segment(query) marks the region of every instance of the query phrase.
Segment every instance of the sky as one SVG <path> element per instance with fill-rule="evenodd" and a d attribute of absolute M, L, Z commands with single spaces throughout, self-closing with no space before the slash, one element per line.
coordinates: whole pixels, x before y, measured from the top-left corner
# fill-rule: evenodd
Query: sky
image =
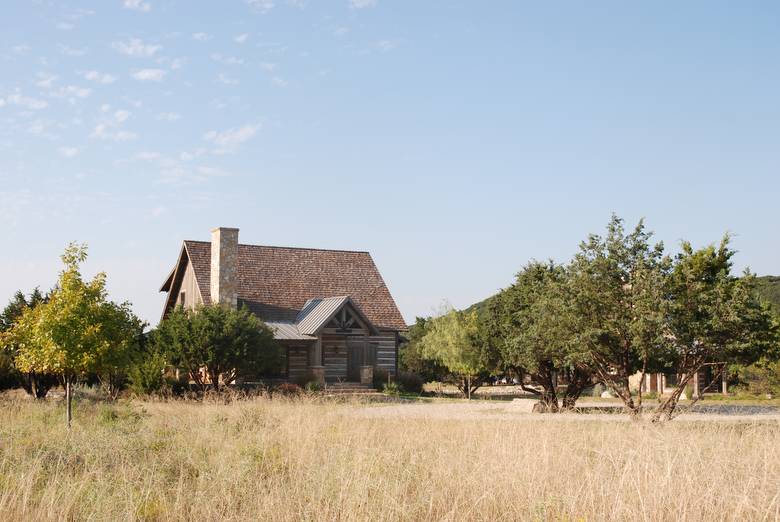
<path fill-rule="evenodd" d="M 164 296 L 157 291 L 176 260 L 183 239 L 208 240 L 213 226 L 239 227 L 241 243 L 370 251 L 406 320 L 433 313 L 445 301 L 463 308 L 510 284 L 516 272 L 532 259 L 567 261 L 589 233 L 602 232 L 614 211 L 632 225 L 641 217 L 673 253 L 684 238 L 701 247 L 732 232 L 736 269 L 779 275 L 780 122 L 780 3 L 754 1 L 569 2 L 372 0 L 131 0 L 69 1 L 17 0 L 4 4 L 0 28 L 0 302 L 6 302 L 17 289 L 50 288 L 56 280 L 60 253 L 71 240 L 89 245 L 85 276 L 105 270 L 111 299 L 132 302 L 135 312 L 154 326 L 160 318 Z"/>

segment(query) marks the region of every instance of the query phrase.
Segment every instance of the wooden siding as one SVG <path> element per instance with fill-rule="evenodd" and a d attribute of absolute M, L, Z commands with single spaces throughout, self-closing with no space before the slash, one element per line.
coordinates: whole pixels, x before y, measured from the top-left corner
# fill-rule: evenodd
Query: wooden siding
<path fill-rule="evenodd" d="M 325 377 L 327 381 L 344 380 L 347 376 L 347 353 L 346 344 L 344 336 L 336 335 L 323 334 L 322 346 L 323 348 L 323 364 L 325 368 Z"/>
<path fill-rule="evenodd" d="M 380 335 L 374 336 L 368 338 L 369 342 L 376 343 L 376 367 L 386 370 L 390 373 L 395 374 L 397 366 L 397 352 L 396 333 L 393 331 L 380 332 Z"/>
<path fill-rule="evenodd" d="M 307 347 L 303 346 L 293 346 L 288 348 L 287 353 L 287 376 L 290 381 L 294 381 L 306 375 L 309 370 L 309 352 Z"/>
<path fill-rule="evenodd" d="M 184 292 L 185 294 L 186 303 L 185 304 L 186 308 L 193 308 L 202 302 L 197 283 L 195 277 L 195 273 L 193 269 L 192 264 L 188 261 L 182 281 L 181 285 L 178 290 L 178 293 L 175 297 L 175 305 L 178 306 L 182 304 L 180 301 L 181 293 Z"/>
<path fill-rule="evenodd" d="M 386 331 L 374 336 L 352 336 L 346 337 L 342 335 L 328 334 L 323 334 L 322 344 L 323 348 L 323 363 L 325 367 L 326 380 L 332 381 L 347 379 L 348 363 L 348 353 L 347 344 L 366 342 L 372 346 L 375 352 L 372 358 L 376 368 L 381 368 L 392 374 L 396 373 L 396 358 L 397 354 L 396 335 L 394 331 Z"/>

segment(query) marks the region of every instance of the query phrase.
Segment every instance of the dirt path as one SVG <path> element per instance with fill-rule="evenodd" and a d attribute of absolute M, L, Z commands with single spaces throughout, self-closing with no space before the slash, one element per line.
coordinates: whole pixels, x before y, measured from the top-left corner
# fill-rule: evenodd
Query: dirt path
<path fill-rule="evenodd" d="M 351 414 L 363 418 L 427 419 L 432 420 L 486 420 L 505 421 L 512 420 L 535 421 L 555 419 L 577 421 L 593 421 L 598 420 L 616 422 L 629 422 L 631 418 L 618 412 L 549 414 L 530 413 L 530 404 L 526 401 L 513 401 L 504 403 L 475 401 L 469 402 L 443 402 L 416 402 L 396 404 L 375 404 L 362 406 L 351 410 Z M 683 413 L 678 420 L 691 421 L 730 422 L 767 422 L 780 424 L 780 413 L 777 409 L 741 410 L 737 407 L 725 405 L 720 408 L 709 406 L 701 413 Z M 596 403 L 593 405 L 602 407 L 605 405 Z"/>

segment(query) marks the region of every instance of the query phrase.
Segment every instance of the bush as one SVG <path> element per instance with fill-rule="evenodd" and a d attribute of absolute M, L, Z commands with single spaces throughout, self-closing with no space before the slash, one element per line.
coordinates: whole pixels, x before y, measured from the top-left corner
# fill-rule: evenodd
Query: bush
<path fill-rule="evenodd" d="M 19 386 L 18 375 L 13 364 L 11 357 L 0 350 L 0 390 L 9 389 Z"/>
<path fill-rule="evenodd" d="M 399 385 L 402 391 L 409 393 L 421 394 L 423 390 L 424 381 L 422 377 L 412 372 L 399 372 L 396 378 L 396 381 Z"/>
<path fill-rule="evenodd" d="M 301 387 L 294 383 L 282 383 L 275 387 L 275 392 L 281 395 L 288 396 L 296 396 L 301 395 L 303 391 Z"/>
<path fill-rule="evenodd" d="M 310 393 L 314 393 L 319 392 L 323 390 L 323 387 L 321 383 L 317 380 L 313 380 L 308 382 L 307 382 L 304 387 L 306 391 Z"/>
<path fill-rule="evenodd" d="M 389 374 L 385 369 L 375 367 L 373 370 L 373 381 L 372 381 L 374 388 L 381 390 L 388 382 L 388 378 Z"/>
<path fill-rule="evenodd" d="M 739 379 L 745 386 L 746 391 L 755 395 L 763 395 L 780 393 L 780 362 L 772 362 L 760 361 L 762 362 L 749 366 L 740 368 L 738 372 Z"/>
<path fill-rule="evenodd" d="M 128 374 L 129 387 L 132 392 L 137 395 L 148 395 L 161 392 L 166 386 L 167 383 L 164 374 L 166 363 L 165 357 L 158 353 L 151 353 L 135 362 L 129 369 Z"/>
<path fill-rule="evenodd" d="M 394 382 L 389 382 L 384 385 L 383 389 L 384 393 L 389 395 L 396 396 L 400 395 L 401 390 L 398 384 Z"/>
<path fill-rule="evenodd" d="M 306 388 L 309 383 L 316 382 L 317 378 L 313 372 L 309 371 L 297 377 L 292 381 L 301 388 Z"/>

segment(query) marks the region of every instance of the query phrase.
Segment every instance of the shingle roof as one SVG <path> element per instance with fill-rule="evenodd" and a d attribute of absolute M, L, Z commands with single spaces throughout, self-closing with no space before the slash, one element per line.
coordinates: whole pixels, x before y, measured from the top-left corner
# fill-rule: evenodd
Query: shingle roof
<path fill-rule="evenodd" d="M 386 285 L 368 252 L 279 247 L 239 244 L 239 285 L 238 298 L 248 308 L 266 321 L 293 322 L 309 299 L 335 296 L 348 296 L 372 324 L 378 327 L 402 330 L 407 327 Z M 192 263 L 204 303 L 210 304 L 210 275 L 211 243 L 199 241 L 184 241 L 185 248 Z"/>

